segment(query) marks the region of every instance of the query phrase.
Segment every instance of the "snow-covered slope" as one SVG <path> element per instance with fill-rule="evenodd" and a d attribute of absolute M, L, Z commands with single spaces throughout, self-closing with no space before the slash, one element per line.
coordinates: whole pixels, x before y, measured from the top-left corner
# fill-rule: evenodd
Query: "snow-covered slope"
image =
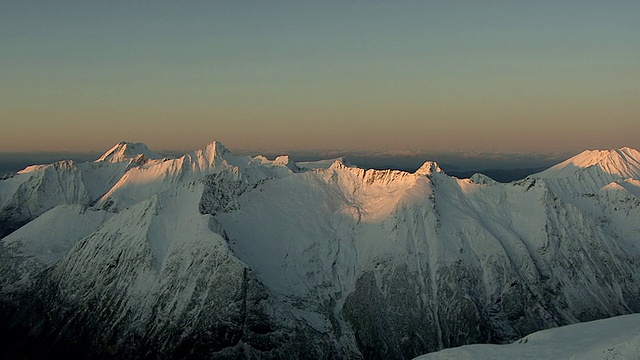
<path fill-rule="evenodd" d="M 622 178 L 640 178 L 640 152 L 627 146 L 619 149 L 605 150 L 587 150 L 571 158 L 537 174 L 537 177 L 549 178 L 554 177 L 567 177 L 573 175 L 578 172 L 591 168 L 603 174 L 607 174 Z"/>
<path fill-rule="evenodd" d="M 572 204 L 564 203 L 541 181 L 530 180 L 508 185 L 485 185 L 448 177 L 434 163 L 427 163 L 414 174 L 397 171 L 361 170 L 336 162 L 327 169 L 297 174 L 261 185 L 258 191 L 244 192 L 236 201 L 233 211 L 214 214 L 227 235 L 233 252 L 253 268 L 258 279 L 284 301 L 305 304 L 299 311 L 319 330 L 354 336 L 358 347 L 364 357 L 402 358 L 422 348 L 436 349 L 466 342 L 516 338 L 537 329 L 638 310 L 639 304 L 635 284 L 640 278 L 634 269 L 639 265 L 637 249 L 631 244 L 638 241 L 639 223 L 630 221 L 625 229 L 605 228 Z M 625 207 L 629 217 L 640 217 L 637 198 L 634 206 Z M 352 346 L 353 338 L 343 335 L 344 347 Z M 621 241 L 618 237 L 636 232 L 635 237 Z"/>
<path fill-rule="evenodd" d="M 96 162 L 78 163 L 71 161 L 62 161 L 51 164 L 30 166 L 20 171 L 15 175 L 4 180 L 0 180 L 0 239 L 45 212 L 59 205 L 66 204 L 74 204 L 91 205 L 113 187 L 126 172 L 144 164 L 148 164 L 151 159 L 160 159 L 158 155 L 149 150 L 145 144 L 121 142 L 105 153 Z"/>
<path fill-rule="evenodd" d="M 628 225 L 637 223 L 638 218 L 635 211 L 640 193 L 640 153 L 636 150 L 625 147 L 620 149 L 606 150 L 585 151 L 549 169 L 529 177 L 541 181 L 559 198 L 565 203 L 573 205 L 596 222 L 606 231 L 613 231 L 620 241 L 627 241 L 630 247 L 636 247 L 638 234 L 634 226 Z"/>
<path fill-rule="evenodd" d="M 571 325 L 537 332 L 508 345 L 470 345 L 444 350 L 418 357 L 415 360 L 437 360 L 441 359 L 470 360 L 487 360 L 538 359 L 542 360 L 551 359 L 601 360 L 606 359 L 630 360 L 640 357 L 640 314 L 633 314 L 595 321 Z"/>
<path fill-rule="evenodd" d="M 511 341 L 541 329 L 640 311 L 640 247 L 640 201 L 637 197 L 640 178 L 632 172 L 640 157 L 631 149 L 585 155 L 521 181 L 505 185 L 479 175 L 464 180 L 448 176 L 433 162 L 427 162 L 414 173 L 392 170 L 364 170 L 338 159 L 298 165 L 286 156 L 275 158 L 237 156 L 216 142 L 202 149 L 171 159 L 127 157 L 125 161 L 73 164 L 62 182 L 43 181 L 29 193 L 31 183 L 18 177 L 30 174 L 42 179 L 53 165 L 32 168 L 0 183 L 0 194 L 19 195 L 40 206 L 43 214 L 0 242 L 0 318 L 12 334 L 24 334 L 17 349 L 67 354 L 69 343 L 92 355 L 112 354 L 131 358 L 157 357 L 274 358 L 405 358 L 448 347 L 471 343 Z M 86 174 L 105 180 L 100 189 L 85 184 Z M 33 193 L 52 194 L 50 204 Z M 19 204 L 15 209 L 32 209 Z"/>
<path fill-rule="evenodd" d="M 14 290 L 19 287 L 32 285 L 33 277 L 48 267 L 54 264 L 64 257 L 79 240 L 93 232 L 113 214 L 104 211 L 88 208 L 84 205 L 77 204 L 73 205 L 60 205 L 46 212 L 40 216 L 4 238 L 0 246 L 0 254 L 4 255 L 0 267 L 4 276 L 0 278 L 0 287 L 10 287 Z"/>
<path fill-rule="evenodd" d="M 530 177 L 545 179 L 563 192 L 595 193 L 606 185 L 628 179 L 640 179 L 640 151 L 625 147 L 620 149 L 606 150 L 587 150 L 565 161 L 539 173 L 532 175 Z M 563 187 L 568 189 L 559 189 Z"/>
<path fill-rule="evenodd" d="M 226 170 L 255 179 L 261 179 L 271 176 L 284 176 L 299 169 L 286 157 L 280 157 L 273 161 L 260 156 L 253 158 L 234 155 L 219 142 L 214 142 L 201 149 L 194 151 L 174 159 L 168 159 L 158 162 L 153 162 L 128 170 L 120 179 L 99 201 L 99 206 L 112 211 L 130 206 L 153 195 L 179 185 L 188 183 L 202 178 L 207 175 Z"/>

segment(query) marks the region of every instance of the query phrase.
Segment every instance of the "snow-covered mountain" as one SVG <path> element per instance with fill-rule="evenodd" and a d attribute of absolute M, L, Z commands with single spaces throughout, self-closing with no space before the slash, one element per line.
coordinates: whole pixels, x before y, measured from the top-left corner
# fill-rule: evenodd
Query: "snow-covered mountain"
<path fill-rule="evenodd" d="M 537 330 L 639 311 L 640 219 L 638 152 L 628 148 L 603 152 L 585 152 L 550 169 L 517 182 L 501 185 L 482 175 L 462 180 L 446 175 L 435 162 L 427 162 L 414 173 L 392 170 L 362 170 L 341 160 L 296 164 L 287 157 L 274 159 L 235 155 L 218 142 L 176 158 L 160 158 L 142 144 L 118 144 L 96 162 L 83 164 L 67 162 L 31 167 L 0 183 L 0 228 L 5 231 L 0 247 L 0 309 L 7 338 L 21 345 L 13 355 L 63 354 L 82 350 L 89 356 L 203 358 L 404 358 L 467 343 L 512 341 Z"/>
<path fill-rule="evenodd" d="M 121 142 L 113 147 L 94 162 L 79 163 L 69 160 L 46 165 L 38 165 L 30 166 L 1 181 L 0 186 L 0 239 L 54 207 L 64 204 L 74 204 L 91 205 L 112 188 L 121 177 L 131 169 L 148 164 L 150 160 L 160 159 L 160 155 L 153 153 L 145 144 Z"/>
<path fill-rule="evenodd" d="M 124 141 L 115 145 L 109 150 L 96 160 L 96 162 L 122 162 L 134 160 L 140 163 L 145 162 L 150 159 L 160 159 L 161 156 L 152 151 L 143 143 L 132 143 Z"/>
<path fill-rule="evenodd" d="M 622 178 L 640 178 L 640 152 L 634 149 L 623 147 L 624 148 L 609 150 L 587 150 L 538 174 L 541 177 L 551 178 L 556 177 L 568 177 L 578 172 L 590 172 Z"/>

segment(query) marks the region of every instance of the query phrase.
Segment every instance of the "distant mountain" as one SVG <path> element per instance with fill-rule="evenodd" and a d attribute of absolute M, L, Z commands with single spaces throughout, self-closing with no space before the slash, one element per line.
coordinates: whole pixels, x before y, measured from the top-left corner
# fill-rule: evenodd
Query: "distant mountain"
<path fill-rule="evenodd" d="M 4 178 L 0 184 L 0 239 L 37 217 L 59 205 L 66 204 L 73 204 L 90 205 L 94 203 L 120 180 L 129 170 L 143 165 L 152 159 L 161 159 L 158 155 L 149 150 L 145 144 L 121 142 L 113 147 L 94 162 L 87 162 L 79 163 L 69 160 L 61 161 L 46 165 L 37 165 L 29 166 L 13 175 Z"/>
<path fill-rule="evenodd" d="M 143 143 L 138 143 L 124 142 L 124 141 L 117 144 L 95 161 L 98 162 L 112 162 L 135 161 L 142 162 L 147 159 L 159 159 L 161 156 L 153 152 Z"/>
<path fill-rule="evenodd" d="M 455 170 L 451 171 L 446 171 L 449 175 L 461 178 L 471 178 L 475 173 L 480 173 L 489 177 L 498 182 L 507 183 L 518 180 L 521 180 L 533 174 L 544 170 L 544 168 L 519 168 L 515 169 L 485 169 L 466 171 L 459 171 Z"/>
<path fill-rule="evenodd" d="M 624 148 L 609 150 L 587 150 L 538 174 L 538 177 L 552 178 L 553 177 L 567 177 L 573 175 L 578 172 L 596 172 L 620 178 L 640 178 L 640 152 L 634 149 L 623 147 Z"/>
<path fill-rule="evenodd" d="M 160 158 L 142 144 L 119 143 L 96 162 L 78 163 L 67 161 L 27 168 L 0 183 L 0 317 L 5 357 L 24 358 L 77 354 L 105 358 L 406 358 L 445 348 L 467 344 L 513 341 L 537 330 L 639 311 L 640 207 L 637 151 L 626 148 L 604 152 L 587 152 L 520 181 L 504 184 L 480 174 L 464 180 L 446 175 L 436 162 L 426 162 L 414 173 L 396 170 L 364 170 L 339 159 L 297 164 L 287 157 L 236 156 L 217 141 L 201 149 L 173 158 Z"/>

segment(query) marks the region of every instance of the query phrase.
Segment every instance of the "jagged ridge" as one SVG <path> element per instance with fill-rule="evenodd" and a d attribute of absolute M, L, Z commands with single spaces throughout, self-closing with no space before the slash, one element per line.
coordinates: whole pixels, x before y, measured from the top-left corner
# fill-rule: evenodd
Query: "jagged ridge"
<path fill-rule="evenodd" d="M 298 166 L 288 158 L 237 157 L 217 142 L 174 159 L 79 164 L 65 163 L 31 168 L 13 178 L 0 181 L 0 202 L 28 214 L 34 207 L 48 213 L 4 239 L 0 248 L 4 328 L 24 336 L 22 350 L 33 344 L 20 326 L 32 328 L 42 344 L 59 344 L 58 352 L 74 342 L 92 354 L 143 358 L 148 356 L 213 357 L 407 358 L 429 351 L 472 342 L 493 342 L 519 338 L 534 330 L 640 310 L 637 273 L 640 202 L 630 189 L 639 179 L 611 173 L 615 187 L 607 176 L 591 176 L 596 163 L 562 177 L 536 176 L 510 184 L 500 184 L 478 176 L 468 181 L 449 177 L 430 161 L 414 173 L 391 170 L 364 170 L 340 160 Z M 630 169 L 638 159 L 630 149 L 623 149 L 630 165 L 616 163 L 616 169 Z M 104 179 L 102 188 L 89 189 L 87 178 Z M 87 226 L 59 223 L 66 217 Z M 58 188 L 67 189 L 56 197 L 49 193 Z M 80 204 L 73 208 L 54 207 L 66 203 Z"/>

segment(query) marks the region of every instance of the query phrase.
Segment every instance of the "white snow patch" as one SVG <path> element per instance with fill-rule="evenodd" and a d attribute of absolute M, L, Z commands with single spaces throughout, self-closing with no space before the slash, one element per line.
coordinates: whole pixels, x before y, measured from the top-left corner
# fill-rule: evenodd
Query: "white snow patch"
<path fill-rule="evenodd" d="M 577 360 L 626 359 L 638 359 L 640 352 L 640 314 L 632 314 L 607 319 L 577 324 L 536 332 L 508 345 L 491 345 L 479 344 L 447 349 L 417 357 L 416 360 L 459 359 L 491 359 L 495 360 L 504 359 L 573 359 Z"/>

